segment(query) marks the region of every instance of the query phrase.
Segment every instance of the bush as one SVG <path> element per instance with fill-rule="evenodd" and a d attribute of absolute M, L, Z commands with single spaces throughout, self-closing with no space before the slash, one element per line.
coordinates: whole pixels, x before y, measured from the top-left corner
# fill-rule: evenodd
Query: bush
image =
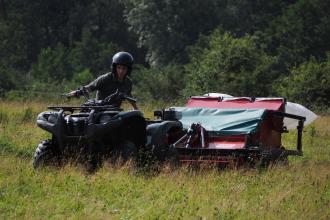
<path fill-rule="evenodd" d="M 91 32 L 87 30 L 83 30 L 82 40 L 78 42 L 75 42 L 74 47 L 70 51 L 68 55 L 68 59 L 70 63 L 73 68 L 73 72 L 75 73 L 84 71 L 85 69 L 89 69 L 94 76 L 99 75 L 100 72 L 108 72 L 111 67 L 112 56 L 121 49 L 117 45 L 111 42 L 105 42 L 99 41 L 91 36 Z"/>
<path fill-rule="evenodd" d="M 31 70 L 31 74 L 33 78 L 41 81 L 53 81 L 51 80 L 60 81 L 63 79 L 70 79 L 72 76 L 73 69 L 68 60 L 68 51 L 62 44 L 58 44 L 56 47 L 52 48 L 49 47 L 41 50 L 40 54 L 39 54 L 37 63 L 33 65 Z"/>
<path fill-rule="evenodd" d="M 291 101 L 297 102 L 302 104 L 308 107 L 318 110 L 326 110 L 330 105 L 330 53 L 329 53 L 326 60 L 322 62 L 318 62 L 313 56 L 309 61 L 304 63 L 297 67 L 292 69 L 289 76 L 284 77 L 277 81 L 277 82 L 274 86 L 279 95 L 286 97 Z"/>
<path fill-rule="evenodd" d="M 11 93 L 7 93 L 7 98 L 12 99 L 20 98 L 25 99 L 29 97 L 32 93 L 32 96 L 55 98 L 59 97 L 62 93 L 67 92 L 80 86 L 85 85 L 95 79 L 96 75 L 110 71 L 111 65 L 111 59 L 114 53 L 119 50 L 118 46 L 110 42 L 99 42 L 91 36 L 90 31 L 83 31 L 82 40 L 74 43 L 74 47 L 68 48 L 60 43 L 53 47 L 49 47 L 41 50 L 37 62 L 33 65 L 31 70 L 27 77 L 25 88 L 23 88 L 29 92 L 23 94 L 24 97 Z"/>
<path fill-rule="evenodd" d="M 172 102 L 172 103 L 181 98 L 180 93 L 183 87 L 184 83 L 184 77 L 183 70 L 182 66 L 169 65 L 164 67 L 158 68 L 152 68 L 148 69 L 141 67 L 134 71 L 132 75 L 134 86 L 134 93 L 140 101 L 141 98 L 144 101 L 159 101 Z"/>
<path fill-rule="evenodd" d="M 78 73 L 73 76 L 73 80 L 76 84 L 81 85 L 87 85 L 85 84 L 89 83 L 94 80 L 95 77 L 93 75 L 90 71 L 89 69 L 84 69 L 84 70 Z"/>
<path fill-rule="evenodd" d="M 103 73 L 109 71 L 111 67 L 111 59 L 114 53 L 119 50 L 118 46 L 110 42 L 104 42 L 98 41 L 92 37 L 90 32 L 84 29 L 82 36 L 82 40 L 74 43 L 74 47 L 68 48 L 60 43 L 53 47 L 49 47 L 41 50 L 36 63 L 32 67 L 30 74 L 32 77 L 32 81 L 38 81 L 46 83 L 61 82 L 65 80 L 71 81 L 72 79 L 79 83 L 86 83 L 100 73 Z"/>
<path fill-rule="evenodd" d="M 15 69 L 0 65 L 0 96 L 1 98 L 4 94 L 6 90 L 7 91 L 11 89 L 14 89 L 21 86 L 23 80 L 22 73 L 16 70 Z"/>
<path fill-rule="evenodd" d="M 191 61 L 185 68 L 187 75 L 187 84 L 183 92 L 186 96 L 195 95 L 211 92 L 217 92 L 226 93 L 237 96 L 266 96 L 272 93 L 272 89 L 271 84 L 273 79 L 278 75 L 272 71 L 272 66 L 274 62 L 274 58 L 267 55 L 261 50 L 257 48 L 255 41 L 253 36 L 246 36 L 242 38 L 234 38 L 229 34 L 216 30 L 211 36 L 202 38 L 195 46 L 190 49 L 190 57 Z"/>

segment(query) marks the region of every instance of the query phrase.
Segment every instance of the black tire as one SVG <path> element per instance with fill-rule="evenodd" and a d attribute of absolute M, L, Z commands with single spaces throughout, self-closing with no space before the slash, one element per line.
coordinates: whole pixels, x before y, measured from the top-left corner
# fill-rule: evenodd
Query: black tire
<path fill-rule="evenodd" d="M 282 150 L 280 155 L 278 156 L 274 162 L 274 164 L 275 164 L 279 166 L 288 166 L 289 164 L 288 156 L 286 152 L 284 151 L 286 150 Z"/>
<path fill-rule="evenodd" d="M 132 160 L 134 162 L 136 161 L 138 150 L 135 144 L 131 141 L 126 141 L 115 148 L 114 148 L 110 154 L 110 156 L 112 164 L 115 164 L 119 162 L 123 162 L 124 163 L 128 161 L 128 160 Z"/>
<path fill-rule="evenodd" d="M 36 169 L 45 165 L 58 165 L 60 161 L 59 160 L 59 153 L 57 149 L 57 146 L 51 141 L 53 140 L 45 140 L 43 141 L 37 145 L 37 148 L 36 148 L 33 160 L 33 168 Z"/>
<path fill-rule="evenodd" d="M 173 168 L 178 167 L 180 165 L 179 158 L 179 154 L 176 148 L 172 147 L 173 146 L 168 146 L 168 148 L 166 154 L 166 162 Z"/>
<path fill-rule="evenodd" d="M 260 162 L 260 168 L 267 168 L 272 165 L 288 165 L 288 157 L 284 149 L 280 148 L 273 148 L 275 149 L 268 150 L 264 150 L 261 155 Z"/>
<path fill-rule="evenodd" d="M 146 145 L 139 148 L 137 154 L 136 161 L 135 165 L 143 171 L 149 171 L 155 168 L 160 161 L 158 160 L 154 154 L 153 150 L 153 146 L 149 145 Z"/>
<path fill-rule="evenodd" d="M 133 161 L 135 161 L 137 156 L 138 150 L 136 145 L 131 141 L 125 141 L 124 145 L 123 143 L 123 148 L 121 150 L 121 156 L 124 161 L 127 161 L 131 159 Z"/>

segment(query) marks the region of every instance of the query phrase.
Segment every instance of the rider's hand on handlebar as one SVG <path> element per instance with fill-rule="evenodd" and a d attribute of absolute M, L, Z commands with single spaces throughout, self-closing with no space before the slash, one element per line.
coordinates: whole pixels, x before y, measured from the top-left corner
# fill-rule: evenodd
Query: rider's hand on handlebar
<path fill-rule="evenodd" d="M 124 100 L 125 96 L 123 93 L 119 92 L 118 91 L 117 98 L 119 100 Z"/>
<path fill-rule="evenodd" d="M 85 98 L 87 99 L 89 98 L 88 93 L 88 89 L 84 87 L 80 88 L 76 90 L 70 92 L 64 95 L 68 98 L 74 97 L 79 98 L 81 96 L 87 97 Z"/>
<path fill-rule="evenodd" d="M 73 91 L 68 93 L 64 93 L 61 95 L 68 99 L 71 99 L 72 97 L 76 97 L 76 93 L 75 92 L 77 91 Z"/>

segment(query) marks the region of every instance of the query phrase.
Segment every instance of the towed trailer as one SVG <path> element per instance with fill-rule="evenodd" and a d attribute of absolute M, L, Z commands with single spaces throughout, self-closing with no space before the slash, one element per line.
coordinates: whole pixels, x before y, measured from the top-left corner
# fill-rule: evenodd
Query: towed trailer
<path fill-rule="evenodd" d="M 205 163 L 228 164 L 233 163 L 236 165 L 247 163 L 254 165 L 257 164 L 267 165 L 271 162 L 282 160 L 287 160 L 288 156 L 293 155 L 302 156 L 302 132 L 306 118 L 298 115 L 285 113 L 285 108 L 286 100 L 283 98 L 262 98 L 240 97 L 218 97 L 196 96 L 190 98 L 185 107 L 174 107 L 155 112 L 155 116 L 159 116 L 160 120 L 152 123 L 147 127 L 147 132 L 149 143 L 155 150 L 156 157 L 161 160 L 165 160 L 173 156 L 182 163 Z M 289 132 L 283 122 L 284 118 L 289 118 L 297 120 L 297 141 L 295 149 L 287 149 L 282 144 L 282 133 Z"/>

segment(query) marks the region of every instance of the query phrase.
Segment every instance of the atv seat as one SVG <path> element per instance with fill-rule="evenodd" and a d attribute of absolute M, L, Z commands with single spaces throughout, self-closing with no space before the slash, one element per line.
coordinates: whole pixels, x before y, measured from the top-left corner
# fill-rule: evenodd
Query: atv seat
<path fill-rule="evenodd" d="M 131 110 L 133 111 L 121 112 L 119 113 L 112 118 L 113 119 L 120 119 L 118 118 L 124 119 L 134 117 L 134 116 L 143 117 L 143 113 L 141 111 L 137 110 Z"/>

